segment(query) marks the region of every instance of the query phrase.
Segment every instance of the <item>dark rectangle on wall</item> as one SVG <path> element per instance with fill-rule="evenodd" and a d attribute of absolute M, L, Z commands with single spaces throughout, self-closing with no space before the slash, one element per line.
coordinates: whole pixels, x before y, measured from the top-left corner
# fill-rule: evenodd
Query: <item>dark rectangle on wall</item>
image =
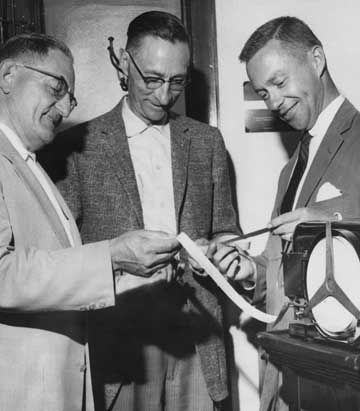
<path fill-rule="evenodd" d="M 245 111 L 245 132 L 249 133 L 256 132 L 273 132 L 292 131 L 293 129 L 288 125 L 284 122 L 279 119 L 276 115 L 269 110 L 265 109 L 250 109 Z"/>

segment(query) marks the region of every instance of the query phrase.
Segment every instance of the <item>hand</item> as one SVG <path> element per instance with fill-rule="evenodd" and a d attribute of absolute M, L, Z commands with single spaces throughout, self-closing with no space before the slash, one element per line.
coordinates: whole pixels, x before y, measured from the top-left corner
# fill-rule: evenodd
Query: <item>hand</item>
<path fill-rule="evenodd" d="M 269 226 L 272 230 L 272 234 L 280 236 L 283 240 L 290 241 L 292 240 L 293 235 L 296 225 L 308 221 L 315 221 L 313 220 L 322 221 L 331 219 L 335 220 L 333 213 L 325 210 L 316 209 L 316 208 L 307 207 L 305 208 L 300 208 L 290 212 L 281 215 L 277 217 L 270 221 Z"/>
<path fill-rule="evenodd" d="M 210 245 L 206 256 L 211 260 L 221 273 L 226 276 L 229 280 L 246 282 L 247 283 L 254 282 L 255 270 L 255 264 L 247 252 L 239 246 L 228 246 L 220 243 Z"/>
<path fill-rule="evenodd" d="M 115 283 L 116 281 L 115 289 L 117 295 L 141 287 L 152 285 L 159 282 L 170 282 L 176 278 L 176 268 L 172 264 L 168 264 L 167 266 L 157 271 L 150 276 L 152 277 L 146 277 L 132 274 L 125 272 L 118 276 L 115 276 Z"/>
<path fill-rule="evenodd" d="M 202 276 L 207 276 L 207 274 L 204 270 L 192 257 L 188 256 L 188 261 L 190 269 L 196 274 Z M 195 241 L 196 245 L 200 248 L 204 255 L 205 255 L 208 249 L 210 242 L 205 238 L 200 238 Z"/>
<path fill-rule="evenodd" d="M 129 273 L 147 277 L 167 266 L 171 261 L 180 248 L 180 244 L 175 237 L 163 232 L 158 231 L 140 230 L 125 233 L 125 234 L 110 240 L 110 250 L 113 269 L 116 270 L 120 269 Z"/>

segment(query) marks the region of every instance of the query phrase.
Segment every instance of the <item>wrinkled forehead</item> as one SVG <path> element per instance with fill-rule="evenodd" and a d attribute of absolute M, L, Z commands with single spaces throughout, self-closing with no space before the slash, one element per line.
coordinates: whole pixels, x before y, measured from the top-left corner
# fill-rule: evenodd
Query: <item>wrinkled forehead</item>
<path fill-rule="evenodd" d="M 73 60 L 68 56 L 61 51 L 57 49 L 51 49 L 46 56 L 40 56 L 36 59 L 34 59 L 32 64 L 37 67 L 43 70 L 48 71 L 59 77 L 63 76 L 70 88 L 73 89 L 75 80 L 75 76 L 73 64 Z"/>
<path fill-rule="evenodd" d="M 276 41 L 269 41 L 266 45 L 259 50 L 246 64 L 246 69 L 249 79 L 254 83 L 258 82 L 263 83 L 267 81 L 278 74 L 284 73 L 288 73 L 298 68 L 298 66 L 304 62 L 304 58 L 301 58 L 301 53 L 290 47 L 286 47 L 282 42 Z"/>
<path fill-rule="evenodd" d="M 190 59 L 190 51 L 189 46 L 186 42 L 176 41 L 174 42 L 157 37 L 148 35 L 142 38 L 142 40 L 132 53 L 135 57 L 144 63 L 154 63 L 156 59 L 160 59 L 169 63 L 172 61 L 184 65 L 189 65 Z"/>

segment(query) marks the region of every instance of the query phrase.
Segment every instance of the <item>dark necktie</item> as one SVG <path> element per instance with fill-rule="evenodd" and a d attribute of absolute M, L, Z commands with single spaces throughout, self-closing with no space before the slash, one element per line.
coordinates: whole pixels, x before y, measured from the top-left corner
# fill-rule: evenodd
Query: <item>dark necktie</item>
<path fill-rule="evenodd" d="M 310 140 L 312 136 L 307 132 L 306 132 L 301 140 L 299 152 L 298 159 L 289 183 L 280 208 L 280 214 L 288 212 L 292 210 L 296 194 L 298 187 L 307 165 L 309 154 L 309 146 Z"/>

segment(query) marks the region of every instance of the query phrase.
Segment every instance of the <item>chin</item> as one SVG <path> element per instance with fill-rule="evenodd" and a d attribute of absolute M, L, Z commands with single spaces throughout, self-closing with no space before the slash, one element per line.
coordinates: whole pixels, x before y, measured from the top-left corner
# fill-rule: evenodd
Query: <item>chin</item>
<path fill-rule="evenodd" d="M 55 135 L 54 131 L 49 132 L 49 131 L 45 133 L 42 133 L 40 136 L 41 143 L 40 141 L 41 147 L 42 147 L 50 143 L 54 140 L 55 136 Z"/>

